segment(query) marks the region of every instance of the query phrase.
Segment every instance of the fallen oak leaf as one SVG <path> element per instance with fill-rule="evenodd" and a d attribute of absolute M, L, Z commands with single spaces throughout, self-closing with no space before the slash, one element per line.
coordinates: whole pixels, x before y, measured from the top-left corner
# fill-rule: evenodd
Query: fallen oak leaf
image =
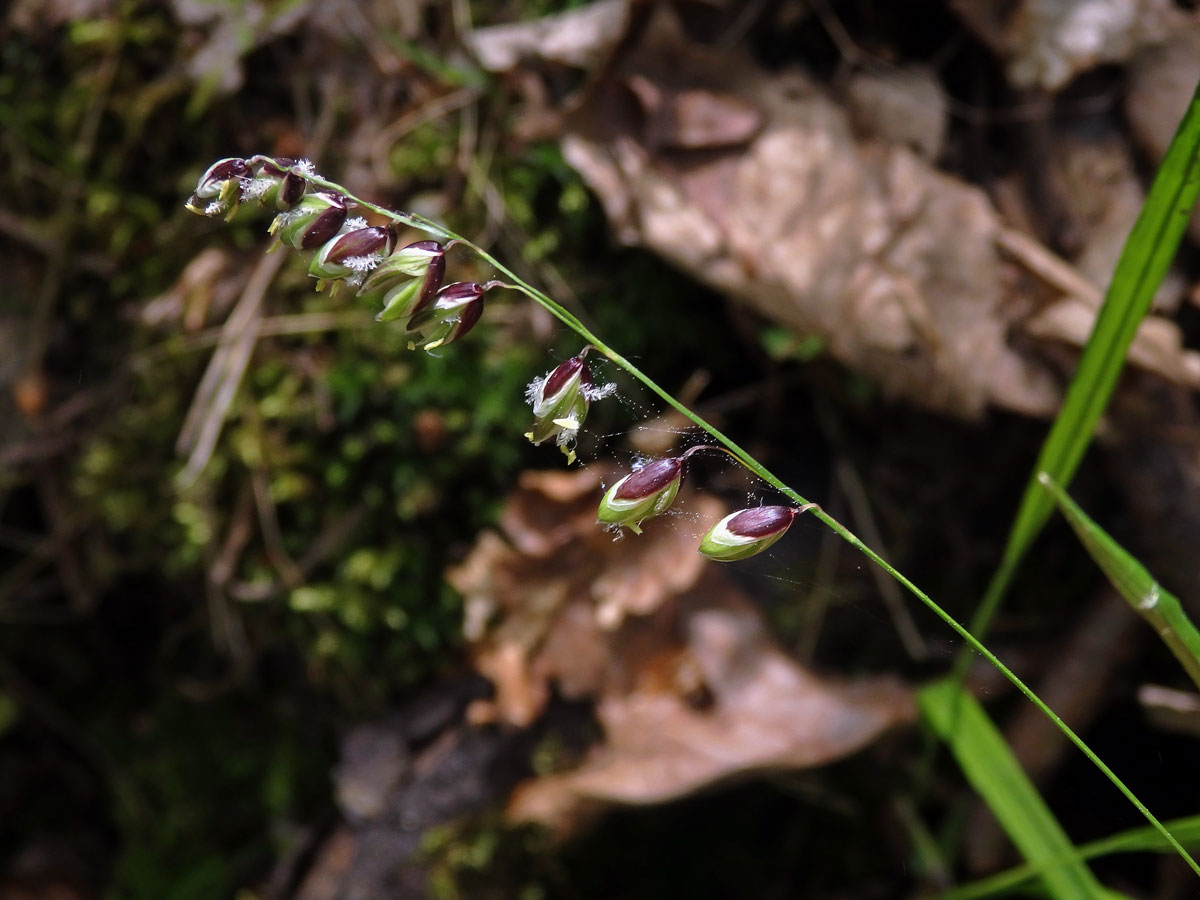
<path fill-rule="evenodd" d="M 884 678 L 846 684 L 816 677 L 787 656 L 766 633 L 757 611 L 714 572 L 679 602 L 687 640 L 683 656 L 698 668 L 707 691 L 701 704 L 674 686 L 646 680 L 627 693 L 606 695 L 596 710 L 606 737 L 578 769 L 537 779 L 520 786 L 509 802 L 508 816 L 516 821 L 538 821 L 566 836 L 610 804 L 660 804 L 698 791 L 715 784 L 761 772 L 805 768 L 833 761 L 861 749 L 892 726 L 913 720 L 915 713 L 911 690 L 895 679 Z"/>
<path fill-rule="evenodd" d="M 706 284 L 799 333 L 821 338 L 832 356 L 876 381 L 889 394 L 965 418 L 978 418 L 990 403 L 1033 414 L 1049 414 L 1060 400 L 1056 378 L 1047 367 L 1013 349 L 1008 340 L 1024 309 L 1004 294 L 1004 262 L 995 245 L 999 219 L 982 191 L 937 171 L 904 145 L 856 140 L 849 115 L 816 82 L 798 71 L 767 72 L 746 57 L 693 42 L 667 7 L 658 6 L 647 27 L 592 86 L 585 100 L 569 113 L 562 141 L 563 155 L 596 193 L 619 240 L 653 250 Z M 746 104 L 745 123 L 732 132 L 737 142 L 679 150 L 646 139 L 646 98 L 690 96 L 698 92 Z M 639 106 L 629 102 L 630 84 L 638 85 Z"/>

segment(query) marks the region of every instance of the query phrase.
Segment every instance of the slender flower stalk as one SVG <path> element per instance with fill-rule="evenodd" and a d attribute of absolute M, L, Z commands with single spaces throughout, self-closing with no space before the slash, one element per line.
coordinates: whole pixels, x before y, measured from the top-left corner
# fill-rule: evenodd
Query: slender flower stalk
<path fill-rule="evenodd" d="M 310 170 L 295 168 L 309 185 L 319 192 L 305 195 L 297 209 L 314 197 L 323 195 L 330 198 L 324 214 L 334 218 L 333 206 L 351 203 L 398 224 L 417 228 L 437 239 L 462 245 L 506 278 L 509 283 L 492 282 L 488 286 L 507 287 L 532 299 L 621 369 L 710 436 L 749 471 L 799 506 L 810 506 L 813 515 L 906 588 L 970 646 L 996 668 L 1074 744 L 1144 816 L 1199 876 L 1200 865 L 1095 752 L 1027 685 L 962 624 L 840 522 L 820 508 L 813 505 L 722 432 L 689 408 L 592 332 L 582 321 L 550 296 L 521 279 L 491 254 L 441 225 L 418 214 L 393 211 L 352 196 L 339 185 Z M 233 166 L 237 161 L 223 160 L 204 174 L 187 208 L 208 216 L 228 211 L 229 203 L 240 199 L 227 184 L 232 175 L 214 169 L 224 163 Z M 281 219 L 296 212 L 296 208 L 284 213 L 272 223 L 271 232 L 288 232 L 286 243 L 299 249 L 314 249 L 338 233 L 346 215 L 344 207 L 335 227 L 312 231 L 321 215 L 303 224 Z M 460 327 L 470 316 L 462 314 L 451 330 L 457 338 L 475 322 Z M 257 164 L 268 157 L 253 157 L 248 164 Z M 212 198 L 208 205 L 202 207 L 199 201 Z"/>

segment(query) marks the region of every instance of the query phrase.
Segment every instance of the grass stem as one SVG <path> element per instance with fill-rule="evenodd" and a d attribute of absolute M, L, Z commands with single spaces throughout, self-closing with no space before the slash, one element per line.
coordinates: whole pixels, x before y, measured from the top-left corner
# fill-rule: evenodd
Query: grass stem
<path fill-rule="evenodd" d="M 800 506 L 811 502 L 787 485 L 729 437 L 678 400 L 588 328 L 573 314 L 542 291 L 527 283 L 485 250 L 442 226 L 417 214 L 395 212 L 357 198 L 340 185 L 314 174 L 305 174 L 312 184 L 343 194 L 355 204 L 395 221 L 421 230 L 438 238 L 464 245 L 509 280 L 513 288 L 541 306 L 597 350 L 728 450 L 745 468 Z M 1046 703 L 962 624 L 846 527 L 818 506 L 810 512 L 844 540 L 880 567 L 916 597 L 1007 679 L 1032 703 L 1096 766 L 1163 837 L 1200 877 L 1200 865 L 1111 769 L 1098 756 Z"/>

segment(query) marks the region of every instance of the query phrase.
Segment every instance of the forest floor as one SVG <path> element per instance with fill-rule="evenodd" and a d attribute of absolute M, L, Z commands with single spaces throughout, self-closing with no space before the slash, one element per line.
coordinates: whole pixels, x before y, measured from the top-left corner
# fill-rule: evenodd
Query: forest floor
<path fill-rule="evenodd" d="M 16 2 L 0 16 L 0 240 L 7 273 L 0 291 L 0 900 L 449 898 L 932 897 L 1024 861 L 995 816 L 919 718 L 917 689 L 954 669 L 963 640 L 809 515 L 763 556 L 722 567 L 695 553 L 700 537 L 728 511 L 782 501 L 778 493 L 723 456 L 694 457 L 677 509 L 618 541 L 594 522 L 602 489 L 640 463 L 697 444 L 696 429 L 597 352 L 587 357 L 593 379 L 616 390 L 593 404 L 572 465 L 550 445 L 529 445 L 526 385 L 581 350 L 581 340 L 517 294 L 496 292 L 473 333 L 431 355 L 349 293 L 317 292 L 298 253 L 270 253 L 265 210 L 206 220 L 183 209 L 202 172 L 230 155 L 302 158 L 361 198 L 445 222 L 561 302 L 597 334 L 856 533 L 958 619 L 970 620 L 1003 552 L 1017 506 L 1153 176 L 1200 79 L 1200 13 L 1193 2 L 1071 0 L 873 0 L 382 2 Z M 1196 813 L 1200 697 L 1058 518 L 1039 539 L 985 640 L 1164 820 Z M 1071 495 L 1200 616 L 1200 502 L 1200 214 L 1145 320 Z M 977 660 L 966 679 L 1040 795 L 1076 846 L 1146 824 L 1136 810 L 989 666 Z M 1164 900 L 1195 896 L 1194 876 L 1178 856 L 1150 852 L 1099 857 L 1091 869 L 1114 892 Z M 485 282 L 496 274 L 460 246 L 446 254 L 453 280 Z"/>

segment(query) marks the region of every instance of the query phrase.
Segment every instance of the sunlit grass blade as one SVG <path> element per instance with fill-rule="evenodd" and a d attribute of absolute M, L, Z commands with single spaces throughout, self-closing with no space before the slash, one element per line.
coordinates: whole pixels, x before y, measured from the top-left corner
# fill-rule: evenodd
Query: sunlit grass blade
<path fill-rule="evenodd" d="M 1059 413 L 1041 450 L 1014 521 L 1002 560 L 970 624 L 970 630 L 982 640 L 1019 563 L 1050 515 L 1054 503 L 1036 482 L 1036 473 L 1047 472 L 1058 484 L 1069 485 L 1109 401 L 1133 338 L 1176 252 L 1200 190 L 1200 91 L 1198 87 L 1150 188 L 1147 199 L 1121 253 L 1103 303 Z"/>
<path fill-rule="evenodd" d="M 1112 898 L 1078 857 L 1077 851 L 1013 755 L 1005 740 L 974 697 L 950 681 L 944 680 L 923 688 L 918 695 L 918 702 L 923 715 L 938 735 L 950 748 L 969 782 L 986 802 L 1000 824 L 1028 862 L 1038 868 L 1040 878 L 1049 895 L 1057 900 L 1072 898 Z"/>
<path fill-rule="evenodd" d="M 1087 860 L 1118 853 L 1133 852 L 1147 852 L 1170 853 L 1174 850 L 1156 829 L 1145 826 L 1123 832 L 1077 847 L 1071 857 L 1038 864 L 1024 864 L 965 885 L 953 888 L 937 895 L 933 900 L 977 900 L 988 897 L 1011 897 L 1015 891 L 1023 890 L 1049 866 L 1056 866 L 1067 862 Z M 1200 847 L 1200 816 L 1193 816 L 1164 823 L 1182 844 L 1191 848 Z"/>
<path fill-rule="evenodd" d="M 1150 623 L 1196 684 L 1200 688 L 1200 633 L 1188 617 L 1178 599 L 1159 584 L 1139 561 L 1126 551 L 1092 520 L 1048 474 L 1042 472 L 1038 480 L 1059 507 L 1093 559 L 1135 611 Z"/>

